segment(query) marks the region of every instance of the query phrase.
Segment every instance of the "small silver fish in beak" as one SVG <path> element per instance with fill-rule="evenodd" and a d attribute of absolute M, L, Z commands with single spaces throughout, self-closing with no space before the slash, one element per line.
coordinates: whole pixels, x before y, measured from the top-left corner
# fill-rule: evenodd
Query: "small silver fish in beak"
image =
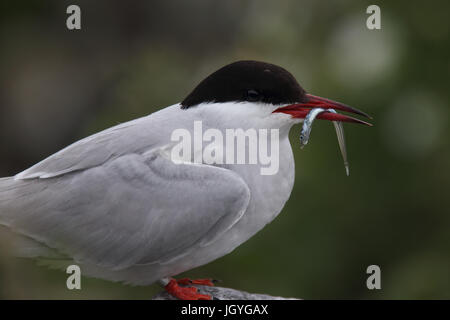
<path fill-rule="evenodd" d="M 335 127 L 336 132 L 341 153 L 343 158 L 347 176 L 349 175 L 349 165 L 348 161 L 342 122 L 351 122 L 371 126 L 371 124 L 356 118 L 337 113 L 337 110 L 348 112 L 364 116 L 371 119 L 371 117 L 365 113 L 357 109 L 341 103 L 328 99 L 316 96 L 310 94 L 305 94 L 307 101 L 282 107 L 274 111 L 289 114 L 293 117 L 304 119 L 301 135 L 300 136 L 301 148 L 303 148 L 308 142 L 311 131 L 312 125 L 315 119 L 322 119 L 332 121 Z"/>
<path fill-rule="evenodd" d="M 313 108 L 307 115 L 304 120 L 302 130 L 300 136 L 300 141 L 302 150 L 307 143 L 308 143 L 313 123 L 315 119 L 320 113 L 327 112 L 338 113 L 333 109 Z M 336 132 L 341 153 L 344 161 L 344 165 L 346 170 L 346 175 L 349 176 L 349 165 L 348 161 L 345 140 L 344 131 L 343 127 L 342 122 L 338 121 L 333 121 Z"/>

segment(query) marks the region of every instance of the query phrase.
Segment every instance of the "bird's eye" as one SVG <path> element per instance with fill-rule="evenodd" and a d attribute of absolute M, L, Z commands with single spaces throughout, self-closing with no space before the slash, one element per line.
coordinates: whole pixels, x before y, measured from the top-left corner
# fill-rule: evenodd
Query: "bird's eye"
<path fill-rule="evenodd" d="M 247 91 L 247 100 L 250 101 L 260 101 L 262 99 L 262 95 L 257 90 L 251 89 Z"/>

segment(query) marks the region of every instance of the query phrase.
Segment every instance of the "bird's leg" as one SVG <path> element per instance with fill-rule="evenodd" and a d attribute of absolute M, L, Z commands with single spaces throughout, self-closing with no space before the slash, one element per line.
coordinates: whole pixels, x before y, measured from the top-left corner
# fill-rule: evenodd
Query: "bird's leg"
<path fill-rule="evenodd" d="M 164 278 L 159 281 L 164 287 L 168 293 L 177 298 L 181 300 L 211 300 L 213 296 L 198 293 L 198 289 L 195 287 L 188 287 L 180 286 L 176 279 L 170 278 Z M 187 279 L 180 279 L 181 283 L 180 284 L 205 284 L 203 283 L 192 283 L 193 280 Z M 201 280 L 207 280 L 205 279 L 198 279 Z"/>
<path fill-rule="evenodd" d="M 210 286 L 214 286 L 214 283 L 218 281 L 217 280 L 211 279 L 199 279 L 181 278 L 183 279 L 178 279 L 176 280 L 178 284 L 187 285 L 193 284 Z"/>

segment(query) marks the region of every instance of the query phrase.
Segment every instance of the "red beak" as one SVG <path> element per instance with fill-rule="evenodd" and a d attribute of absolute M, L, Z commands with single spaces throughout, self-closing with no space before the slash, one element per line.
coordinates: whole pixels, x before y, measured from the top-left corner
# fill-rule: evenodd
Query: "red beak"
<path fill-rule="evenodd" d="M 289 114 L 294 118 L 305 118 L 312 108 L 333 109 L 356 114 L 372 119 L 369 115 L 357 109 L 335 101 L 328 99 L 316 96 L 310 94 L 306 94 L 307 102 L 303 103 L 293 104 L 279 108 L 272 112 L 279 112 Z M 321 119 L 325 120 L 347 122 L 351 122 L 372 126 L 372 124 L 346 115 L 335 113 L 331 112 L 324 112 L 318 115 L 316 119 Z"/>

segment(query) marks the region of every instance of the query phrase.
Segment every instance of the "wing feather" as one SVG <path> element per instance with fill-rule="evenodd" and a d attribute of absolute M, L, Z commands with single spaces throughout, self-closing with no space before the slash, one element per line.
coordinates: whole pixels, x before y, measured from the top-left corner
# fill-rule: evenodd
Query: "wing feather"
<path fill-rule="evenodd" d="M 141 153 L 156 147 L 158 143 L 168 138 L 163 135 L 164 121 L 160 120 L 166 113 L 176 109 L 176 105 L 174 105 L 147 116 L 117 125 L 78 141 L 59 151 L 26 170 L 18 174 L 13 178 L 20 180 L 40 178 L 42 179 L 60 176 L 72 172 L 86 169 L 101 165 L 109 160 L 131 153 Z"/>
<path fill-rule="evenodd" d="M 131 153 L 107 160 L 101 165 L 45 179 L 17 180 L 9 179 L 0 184 L 0 222 L 18 232 L 72 257 L 78 262 L 87 262 L 117 270 L 144 263 L 163 263 L 182 255 L 195 246 L 206 245 L 215 241 L 241 218 L 247 207 L 250 197 L 249 189 L 241 177 L 229 170 L 213 166 L 193 164 L 175 164 L 158 152 L 154 151 L 143 154 Z"/>

